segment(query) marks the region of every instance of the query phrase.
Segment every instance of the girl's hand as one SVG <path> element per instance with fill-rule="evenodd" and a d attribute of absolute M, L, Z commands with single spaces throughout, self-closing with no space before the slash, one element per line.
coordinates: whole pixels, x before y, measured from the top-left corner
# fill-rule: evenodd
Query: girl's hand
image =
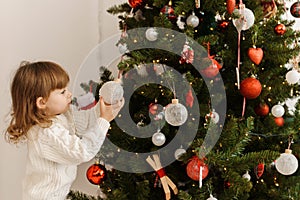
<path fill-rule="evenodd" d="M 112 105 L 108 105 L 104 103 L 104 101 L 102 97 L 101 96 L 99 100 L 100 106 L 100 117 L 103 118 L 109 122 L 113 120 L 118 114 L 121 109 L 124 105 L 125 99 L 124 101 L 124 97 L 117 103 Z"/>

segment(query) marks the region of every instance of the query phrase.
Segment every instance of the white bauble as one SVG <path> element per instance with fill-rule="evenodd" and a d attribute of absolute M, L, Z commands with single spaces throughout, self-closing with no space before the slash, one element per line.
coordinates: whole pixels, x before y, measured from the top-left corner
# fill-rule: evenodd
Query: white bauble
<path fill-rule="evenodd" d="M 165 135 L 159 131 L 155 133 L 154 133 L 152 137 L 152 141 L 154 145 L 159 146 L 163 145 L 165 143 L 166 139 Z"/>
<path fill-rule="evenodd" d="M 103 97 L 104 102 L 107 104 L 115 104 L 122 100 L 124 92 L 123 88 L 120 82 L 114 81 L 109 81 L 105 83 L 104 83 L 100 89 L 99 92 L 99 96 Z"/>
<path fill-rule="evenodd" d="M 194 28 L 198 26 L 199 24 L 199 18 L 194 14 L 196 13 L 191 13 L 193 14 L 189 16 L 186 21 L 187 25 L 194 27 Z"/>
<path fill-rule="evenodd" d="M 300 77 L 300 74 L 297 70 L 293 69 L 289 71 L 288 71 L 286 75 L 286 79 L 289 84 L 295 84 L 299 81 Z"/>
<path fill-rule="evenodd" d="M 158 33 L 155 28 L 151 27 L 152 28 L 148 28 L 145 33 L 145 35 L 147 39 L 147 40 L 152 41 L 153 41 L 157 40 L 158 36 Z"/>
<path fill-rule="evenodd" d="M 296 172 L 298 168 L 298 161 L 296 157 L 292 154 L 292 150 L 286 148 L 285 153 L 282 153 L 279 158 L 275 161 L 275 166 L 277 171 L 282 174 L 285 175 L 290 175 Z"/>
<path fill-rule="evenodd" d="M 215 198 L 211 193 L 210 196 L 207 200 L 217 200 L 217 198 Z"/>
<path fill-rule="evenodd" d="M 244 178 L 248 180 L 249 182 L 251 179 L 251 177 L 248 171 L 247 170 L 245 174 L 243 174 L 242 178 Z"/>
<path fill-rule="evenodd" d="M 282 117 L 284 115 L 285 111 L 284 107 L 283 106 L 278 104 L 279 105 L 276 105 L 271 108 L 271 112 L 274 117 Z"/>
<path fill-rule="evenodd" d="M 122 54 L 124 54 L 128 52 L 127 44 L 126 43 L 122 44 L 120 43 L 118 44 L 119 52 Z"/>
<path fill-rule="evenodd" d="M 232 12 L 237 15 L 240 15 L 240 17 L 236 19 L 233 19 L 233 24 L 239 32 L 242 30 L 247 30 L 252 27 L 254 23 L 255 17 L 253 13 L 250 9 L 246 8 L 245 5 L 241 5 L 240 8 L 241 9 L 236 9 Z"/>
<path fill-rule="evenodd" d="M 180 160 L 180 157 L 187 152 L 186 151 L 186 150 L 181 147 L 182 148 L 179 148 L 175 151 L 174 156 L 176 159 L 176 160 Z"/>
<path fill-rule="evenodd" d="M 211 121 L 216 124 L 218 123 L 220 118 L 218 113 L 214 111 L 213 111 L 210 113 Z"/>
<path fill-rule="evenodd" d="M 165 120 L 170 124 L 174 126 L 179 126 L 185 123 L 186 119 L 187 121 L 188 114 L 187 110 L 185 106 L 178 102 L 178 99 L 173 99 L 171 104 L 168 105 L 165 110 Z"/>

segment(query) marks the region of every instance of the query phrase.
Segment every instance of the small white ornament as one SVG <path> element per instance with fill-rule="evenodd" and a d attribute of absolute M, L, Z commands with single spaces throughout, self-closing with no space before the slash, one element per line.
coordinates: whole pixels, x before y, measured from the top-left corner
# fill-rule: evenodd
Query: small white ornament
<path fill-rule="evenodd" d="M 170 125 L 175 126 L 179 126 L 185 123 L 186 119 L 187 121 L 188 114 L 187 110 L 185 106 L 178 102 L 178 99 L 172 99 L 172 103 L 168 105 L 167 106 L 165 110 L 165 119 Z"/>
<path fill-rule="evenodd" d="M 195 14 L 193 11 L 192 15 L 191 15 L 188 17 L 186 23 L 187 21 L 187 25 L 194 27 L 194 28 L 198 26 L 199 24 L 199 19 Z"/>
<path fill-rule="evenodd" d="M 233 19 L 233 24 L 239 32 L 243 30 L 247 30 L 252 27 L 254 23 L 255 17 L 252 11 L 249 9 L 245 7 L 245 4 L 241 4 L 243 5 L 240 5 L 239 9 L 236 9 L 232 12 L 236 15 L 240 15 L 240 17 L 236 19 Z"/>
<path fill-rule="evenodd" d="M 120 82 L 116 81 L 109 81 L 105 83 L 104 83 L 100 89 L 99 92 L 99 96 L 102 96 L 105 103 L 110 104 L 110 105 L 118 103 L 121 99 L 122 100 L 124 92 L 123 88 Z"/>
<path fill-rule="evenodd" d="M 296 172 L 298 168 L 298 161 L 296 157 L 292 154 L 292 150 L 286 148 L 285 153 L 282 153 L 279 158 L 275 161 L 275 166 L 277 171 L 282 174 L 285 175 L 290 175 Z"/>
<path fill-rule="evenodd" d="M 241 177 L 247 179 L 249 182 L 251 179 L 251 177 L 248 171 L 246 171 L 246 173 Z"/>
<path fill-rule="evenodd" d="M 299 81 L 300 77 L 300 74 L 297 70 L 293 69 L 289 71 L 288 71 L 286 75 L 286 79 L 289 84 L 295 84 Z"/>
<path fill-rule="evenodd" d="M 153 144 L 157 146 L 160 146 L 164 144 L 166 140 L 166 138 L 164 134 L 159 131 L 157 131 L 157 132 L 153 134 L 152 139 Z"/>
<path fill-rule="evenodd" d="M 181 161 L 180 160 L 180 157 L 187 152 L 186 151 L 186 150 L 181 147 L 179 148 L 175 151 L 174 156 L 176 159 L 177 160 Z"/>
<path fill-rule="evenodd" d="M 296 105 L 298 102 L 300 98 L 300 96 L 296 97 L 286 99 L 285 104 L 286 105 L 288 109 L 288 113 L 291 115 L 294 115 L 294 113 L 296 110 Z"/>
<path fill-rule="evenodd" d="M 124 44 L 120 43 L 119 42 L 118 46 L 120 54 L 124 54 L 128 52 L 127 44 L 125 42 Z"/>
<path fill-rule="evenodd" d="M 212 111 L 209 115 L 211 119 L 212 122 L 216 124 L 219 122 L 219 118 L 220 118 L 218 113 L 214 111 Z"/>
<path fill-rule="evenodd" d="M 152 28 L 148 28 L 146 31 L 145 35 L 147 39 L 147 40 L 152 41 L 156 41 L 158 37 L 158 33 L 155 28 L 151 27 Z"/>
<path fill-rule="evenodd" d="M 284 107 L 283 106 L 278 104 L 279 105 L 276 105 L 271 108 L 271 112 L 274 117 L 282 117 L 284 115 L 285 111 Z"/>
<path fill-rule="evenodd" d="M 207 200 L 217 200 L 217 198 L 215 198 L 211 193 L 210 196 Z"/>
<path fill-rule="evenodd" d="M 179 29 L 183 30 L 185 27 L 185 23 L 181 21 L 181 18 L 184 16 L 180 15 L 177 17 L 177 19 L 176 23 L 179 28 Z"/>

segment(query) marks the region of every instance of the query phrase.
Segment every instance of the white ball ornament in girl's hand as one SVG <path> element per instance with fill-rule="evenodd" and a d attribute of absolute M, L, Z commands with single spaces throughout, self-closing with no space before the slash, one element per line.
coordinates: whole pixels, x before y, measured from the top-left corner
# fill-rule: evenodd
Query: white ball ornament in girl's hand
<path fill-rule="evenodd" d="M 99 96 L 103 97 L 104 102 L 107 104 L 115 104 L 122 100 L 124 93 L 124 91 L 120 81 L 109 81 L 105 83 L 104 83 L 100 89 L 99 92 Z"/>

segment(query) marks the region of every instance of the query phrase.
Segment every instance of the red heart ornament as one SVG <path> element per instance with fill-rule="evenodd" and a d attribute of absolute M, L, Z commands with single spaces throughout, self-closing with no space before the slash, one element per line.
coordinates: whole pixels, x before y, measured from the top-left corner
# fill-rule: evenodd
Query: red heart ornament
<path fill-rule="evenodd" d="M 262 60 L 263 56 L 263 50 L 260 48 L 252 47 L 248 49 L 248 55 L 250 59 L 254 64 L 259 65 Z"/>

